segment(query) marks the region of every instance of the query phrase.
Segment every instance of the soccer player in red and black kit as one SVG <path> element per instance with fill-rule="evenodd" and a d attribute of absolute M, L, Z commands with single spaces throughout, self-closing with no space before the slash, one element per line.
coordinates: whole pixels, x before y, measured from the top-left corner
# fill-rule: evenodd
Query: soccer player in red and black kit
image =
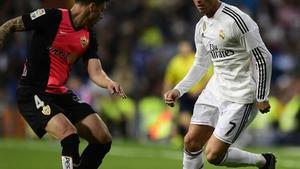
<path fill-rule="evenodd" d="M 75 3 L 71 10 L 63 9 L 39 9 L 31 13 L 9 20 L 0 27 L 0 47 L 2 47 L 6 38 L 10 33 L 24 31 L 34 31 L 32 41 L 17 91 L 17 102 L 21 113 L 37 135 L 41 138 L 46 132 L 60 140 L 62 148 L 62 159 L 63 169 L 97 169 L 105 155 L 110 150 L 112 138 L 105 124 L 93 109 L 87 104 L 83 102 L 71 91 L 65 87 L 72 65 L 81 58 L 86 65 L 89 76 L 92 81 L 99 86 L 107 89 L 113 94 L 117 94 L 124 98 L 127 97 L 120 85 L 109 78 L 103 70 L 97 52 L 98 43 L 91 29 L 91 28 L 101 17 L 104 10 L 109 0 L 75 0 Z M 81 155 L 79 153 L 79 136 L 90 142 Z"/>

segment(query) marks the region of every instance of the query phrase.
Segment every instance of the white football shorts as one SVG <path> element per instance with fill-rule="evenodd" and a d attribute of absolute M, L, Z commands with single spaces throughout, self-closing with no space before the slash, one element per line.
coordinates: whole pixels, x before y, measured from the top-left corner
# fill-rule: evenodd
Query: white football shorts
<path fill-rule="evenodd" d="M 246 104 L 237 103 L 226 100 L 219 98 L 214 95 L 208 90 L 203 90 L 201 94 L 195 104 L 193 114 L 191 120 L 191 124 L 206 125 L 214 127 L 215 129 L 213 134 L 220 140 L 229 144 L 233 144 L 239 136 L 240 134 L 252 121 L 255 117 L 257 113 L 257 109 L 254 103 Z"/>

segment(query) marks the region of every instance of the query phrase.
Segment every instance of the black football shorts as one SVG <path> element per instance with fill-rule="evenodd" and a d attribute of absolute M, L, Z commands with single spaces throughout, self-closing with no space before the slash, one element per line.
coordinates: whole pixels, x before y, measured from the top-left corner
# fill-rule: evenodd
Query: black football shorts
<path fill-rule="evenodd" d="M 21 113 L 27 122 L 40 139 L 46 134 L 45 128 L 49 120 L 54 116 L 59 113 L 63 113 L 74 125 L 78 122 L 86 117 L 91 114 L 96 113 L 89 104 L 82 102 L 71 90 L 66 93 L 62 94 L 52 94 L 38 91 L 33 89 L 29 87 L 19 87 L 16 94 L 17 96 L 17 101 L 18 107 Z"/>

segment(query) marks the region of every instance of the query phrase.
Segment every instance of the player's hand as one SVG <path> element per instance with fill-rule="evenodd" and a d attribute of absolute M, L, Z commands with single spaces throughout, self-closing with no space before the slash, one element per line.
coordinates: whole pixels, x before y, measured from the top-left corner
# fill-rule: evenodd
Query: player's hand
<path fill-rule="evenodd" d="M 269 112 L 271 107 L 269 103 L 269 101 L 264 101 L 262 102 L 257 102 L 256 105 L 257 109 L 258 108 L 260 112 L 264 114 L 264 113 L 268 113 Z"/>
<path fill-rule="evenodd" d="M 164 95 L 164 97 L 165 103 L 171 107 L 174 107 L 175 102 L 180 96 L 180 94 L 178 90 L 174 89 L 167 91 Z"/>
<path fill-rule="evenodd" d="M 110 81 L 107 86 L 107 88 L 110 92 L 112 95 L 118 94 L 120 96 L 125 99 L 126 97 L 127 99 L 127 97 L 124 91 L 121 86 L 117 83 L 113 81 Z"/>

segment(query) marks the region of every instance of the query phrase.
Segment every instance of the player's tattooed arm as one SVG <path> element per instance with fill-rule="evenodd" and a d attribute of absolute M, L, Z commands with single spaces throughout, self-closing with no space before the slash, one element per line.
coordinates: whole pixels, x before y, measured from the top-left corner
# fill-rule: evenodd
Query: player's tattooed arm
<path fill-rule="evenodd" d="M 22 31 L 26 30 L 25 29 L 25 27 L 21 16 L 14 18 L 10 20 L 9 20 L 2 25 L 0 27 L 0 48 L 2 48 L 5 41 L 10 33 Z"/>

